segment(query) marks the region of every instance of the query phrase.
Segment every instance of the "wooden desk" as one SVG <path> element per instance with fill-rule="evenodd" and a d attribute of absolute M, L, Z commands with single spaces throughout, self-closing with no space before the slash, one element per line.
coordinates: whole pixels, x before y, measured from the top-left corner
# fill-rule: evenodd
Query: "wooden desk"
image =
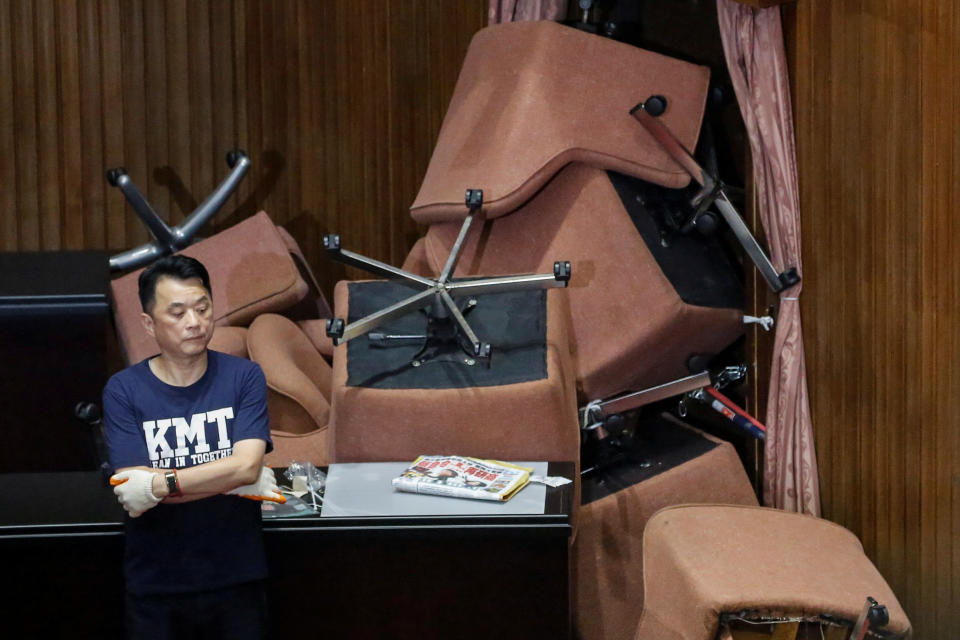
<path fill-rule="evenodd" d="M 542 514 L 376 516 L 308 517 L 263 521 L 271 575 L 268 581 L 272 635 L 279 640 L 291 638 L 420 638 L 439 635 L 445 638 L 479 637 L 568 638 L 570 633 L 569 546 L 572 485 L 547 490 Z M 4 627 L 19 637 L 122 637 L 122 600 L 123 513 L 110 490 L 97 472 L 0 474 L 0 558 L 6 570 L 9 598 L 3 609 L 17 613 Z M 551 463 L 549 474 L 573 477 L 572 463 Z"/>

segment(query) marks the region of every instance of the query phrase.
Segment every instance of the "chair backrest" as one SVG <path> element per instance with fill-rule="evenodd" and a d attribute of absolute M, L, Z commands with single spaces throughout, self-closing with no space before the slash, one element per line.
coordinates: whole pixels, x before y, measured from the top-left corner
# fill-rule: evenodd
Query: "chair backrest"
<path fill-rule="evenodd" d="M 282 311 L 301 301 L 308 293 L 308 284 L 301 275 L 279 230 L 263 211 L 251 217 L 179 252 L 202 261 L 210 274 L 216 326 L 245 326 L 261 313 Z M 136 362 L 157 352 L 157 343 L 143 330 L 140 319 L 141 309 L 138 296 L 138 279 L 141 269 L 111 281 L 111 294 L 115 325 L 126 363 Z"/>
<path fill-rule="evenodd" d="M 736 272 L 721 249 L 700 237 L 679 236 L 666 248 L 656 232 L 639 234 L 634 214 L 646 225 L 655 225 L 649 215 L 629 210 L 638 206 L 633 197 L 622 195 L 608 172 L 576 162 L 563 169 L 529 202 L 510 215 L 487 221 L 484 228 L 468 235 L 455 275 L 496 275 L 550 271 L 554 260 L 569 260 L 573 267 L 568 293 L 578 383 L 587 399 L 603 398 L 619 392 L 660 384 L 695 372 L 686 367 L 690 358 L 715 355 L 742 335 L 742 304 Z M 437 273 L 457 238 L 459 223 L 431 224 L 419 254 L 410 261 L 424 263 Z"/>
<path fill-rule="evenodd" d="M 479 31 L 471 42 L 420 191 L 411 207 L 412 217 L 421 224 L 464 219 L 464 189 L 475 188 L 484 190 L 484 211 L 488 219 L 504 215 L 518 208 L 567 163 L 580 161 L 674 188 L 686 186 L 689 176 L 630 115 L 631 108 L 655 94 L 666 97 L 668 105 L 661 118 L 687 149 L 696 147 L 708 89 L 709 69 L 547 21 L 503 23 Z"/>
<path fill-rule="evenodd" d="M 709 69 L 547 21 L 495 25 L 477 33 L 470 46 L 424 180 L 410 213 L 416 221 L 431 224 L 424 242 L 408 260 L 413 269 L 439 272 L 457 238 L 465 188 L 483 188 L 485 227 L 467 237 L 456 276 L 488 276 L 549 271 L 556 260 L 572 262 L 569 291 L 577 379 L 586 401 L 660 384 L 700 371 L 743 333 L 743 297 L 739 267 L 731 262 L 717 240 L 679 233 L 672 219 L 659 221 L 640 180 L 672 190 L 688 185 L 688 175 L 629 113 L 653 94 L 664 96 L 668 107 L 659 117 L 687 149 L 695 148 L 705 108 Z"/>

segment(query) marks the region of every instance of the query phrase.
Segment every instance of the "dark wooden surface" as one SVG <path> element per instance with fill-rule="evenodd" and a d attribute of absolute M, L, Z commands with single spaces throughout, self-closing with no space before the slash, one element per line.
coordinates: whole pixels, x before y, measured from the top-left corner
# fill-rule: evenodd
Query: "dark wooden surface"
<path fill-rule="evenodd" d="M 462 625 L 469 625 L 470 633 L 490 637 L 564 638 L 570 634 L 569 565 L 570 511 L 573 487 L 548 488 L 544 515 L 365 517 L 322 518 L 318 516 L 263 521 L 270 571 L 268 582 L 272 636 L 278 640 L 313 633 L 332 638 L 420 638 L 427 636 L 464 637 Z M 8 572 L 36 589 L 17 589 L 7 599 L 8 610 L 17 612 L 4 627 L 19 637 L 122 637 L 122 584 L 123 512 L 99 472 L 0 474 L 0 559 Z M 550 464 L 550 474 L 572 476 L 573 464 Z"/>
<path fill-rule="evenodd" d="M 859 0 L 852 2 L 803 1 L 784 9 L 794 96 L 801 195 L 805 281 L 801 299 L 813 419 L 819 459 L 824 515 L 854 531 L 901 601 L 920 638 L 955 638 L 960 621 L 960 399 L 957 380 L 960 373 L 960 266 L 956 254 L 960 231 L 957 214 L 960 203 L 960 87 L 960 7 L 952 0 Z"/>
<path fill-rule="evenodd" d="M 175 224 L 200 203 L 228 172 L 224 154 L 237 146 L 247 151 L 253 165 L 238 191 L 204 232 L 207 236 L 263 208 L 300 242 L 327 293 L 347 271 L 323 257 L 319 241 L 324 233 L 340 232 L 346 248 L 398 265 L 421 232 L 406 213 L 419 188 L 469 40 L 486 22 L 486 1 L 372 0 L 367 1 L 149 0 L 0 0 L 0 211 L 0 250 L 108 249 L 117 251 L 144 243 L 149 238 L 118 190 L 107 186 L 105 169 L 123 165 L 162 217 Z"/>

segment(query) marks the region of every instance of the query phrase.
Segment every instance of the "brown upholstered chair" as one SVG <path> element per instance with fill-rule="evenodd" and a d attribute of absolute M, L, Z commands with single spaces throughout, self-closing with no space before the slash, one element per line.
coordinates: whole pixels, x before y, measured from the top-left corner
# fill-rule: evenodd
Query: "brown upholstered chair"
<path fill-rule="evenodd" d="M 391 377 L 391 371 L 375 372 L 369 377 L 353 368 L 367 350 L 373 349 L 363 336 L 337 346 L 334 352 L 330 433 L 331 461 L 342 462 L 411 460 L 422 454 L 453 454 L 505 460 L 579 460 L 579 440 L 566 311 L 565 289 L 531 292 L 545 297 L 543 323 L 544 335 L 537 374 L 522 382 L 477 385 L 476 379 L 486 374 L 481 365 L 473 367 L 440 362 L 411 368 L 407 359 L 401 365 L 405 377 L 400 385 L 378 386 L 380 380 Z M 339 282 L 335 289 L 335 308 L 339 314 L 350 318 L 350 308 L 365 287 L 387 283 Z M 436 373 L 441 379 L 441 385 L 422 384 L 423 377 Z M 495 322 L 510 322 L 508 315 L 498 315 L 494 308 Z M 379 353 L 371 353 L 374 366 L 381 365 Z M 505 356 L 493 353 L 493 368 Z M 520 375 L 528 373 L 526 366 L 521 364 Z"/>
<path fill-rule="evenodd" d="M 656 385 L 701 369 L 708 357 L 724 349 L 742 333 L 742 308 L 736 271 L 709 242 L 671 232 L 655 216 L 647 195 L 661 187 L 676 189 L 686 185 L 688 176 L 630 114 L 632 108 L 655 93 L 666 97 L 667 109 L 659 119 L 688 150 L 696 146 L 706 95 L 708 70 L 547 22 L 498 25 L 479 31 L 470 46 L 421 189 L 410 211 L 415 221 L 431 225 L 402 266 L 408 271 L 431 276 L 439 273 L 458 237 L 463 211 L 461 200 L 464 188 L 483 188 L 486 220 L 481 230 L 467 237 L 455 275 L 461 277 L 544 271 L 557 257 L 572 262 L 568 296 L 576 376 L 584 400 L 595 400 L 623 391 Z M 723 567 L 729 580 L 718 593 L 709 592 L 716 583 L 681 589 L 696 580 L 700 565 L 688 562 L 682 552 L 665 554 L 672 540 L 666 535 L 649 545 L 650 533 L 663 523 L 650 521 L 642 548 L 638 537 L 655 509 L 692 501 L 733 502 L 756 506 L 756 499 L 731 445 L 723 445 L 684 464 L 581 508 L 576 543 L 576 627 L 584 640 L 633 636 L 643 606 L 640 638 L 666 640 L 715 639 L 717 612 L 696 605 L 706 592 L 718 606 L 734 606 L 739 593 L 763 600 L 764 566 L 751 560 L 747 542 L 764 548 L 756 556 L 763 561 L 813 553 L 802 537 L 836 538 L 837 552 L 853 554 L 852 566 L 875 592 L 857 594 L 834 612 L 855 616 L 867 594 L 895 604 L 895 600 L 860 550 L 838 536 L 835 525 L 761 510 L 724 511 L 732 530 L 690 523 L 704 541 L 696 554 L 704 568 Z M 814 584 L 776 570 L 778 606 L 798 603 Z M 677 618 L 678 633 L 668 624 L 655 625 L 659 606 Z M 739 541 L 741 546 L 710 545 L 716 535 Z M 705 625 L 714 627 L 697 636 L 684 630 Z M 658 591 L 659 582 L 680 585 L 672 592 Z M 834 561 L 821 556 L 809 559 L 812 567 Z M 337 372 L 335 358 L 334 413 L 337 422 Z M 773 536 L 765 529 L 768 520 L 777 531 Z M 664 568 L 665 556 L 676 564 Z M 791 589 L 802 595 L 790 601 Z"/>
<path fill-rule="evenodd" d="M 210 274 L 216 324 L 209 348 L 258 361 L 267 377 L 269 410 L 275 450 L 266 458 L 269 464 L 280 467 L 296 459 L 325 465 L 328 459 L 326 429 L 329 407 L 330 364 L 322 358 L 332 356 L 332 343 L 322 332 L 323 318 L 330 317 L 330 309 L 297 243 L 284 229 L 275 225 L 264 211 L 184 249 L 181 253 L 201 260 Z M 137 288 L 138 270 L 114 280 L 111 285 L 115 324 L 124 357 L 129 364 L 157 353 L 156 344 L 142 328 Z M 290 319 L 273 313 L 286 313 Z"/>
<path fill-rule="evenodd" d="M 628 114 L 631 108 L 654 93 L 664 95 L 671 103 L 661 119 L 687 148 L 693 149 L 698 138 L 709 78 L 709 69 L 547 21 L 497 24 L 478 31 L 471 42 L 423 182 L 411 210 L 414 219 L 425 224 L 462 220 L 464 188 L 483 188 L 486 216 L 492 219 L 515 211 L 564 166 L 574 161 L 612 170 L 673 188 L 685 187 L 690 177 Z"/>
<path fill-rule="evenodd" d="M 251 323 L 247 336 L 248 356 L 260 365 L 267 379 L 268 391 L 268 404 L 274 450 L 267 455 L 266 462 L 272 466 L 287 466 L 294 461 L 309 461 L 318 466 L 329 463 L 327 429 L 330 408 L 329 397 L 332 372 L 330 366 L 300 327 L 288 318 L 274 314 L 261 314 Z"/>
<path fill-rule="evenodd" d="M 889 638 L 907 638 L 911 631 L 910 623 L 891 589 L 864 553 L 858 538 L 838 524 L 809 516 L 758 507 L 721 505 L 684 505 L 662 509 L 649 520 L 643 535 L 644 603 L 634 640 L 714 640 L 720 637 L 737 638 L 722 627 L 735 627 L 737 621 L 806 620 L 826 628 L 846 623 L 847 634 L 826 636 L 845 639 L 863 609 L 868 595 L 887 607 L 890 622 L 883 628 Z"/>
<path fill-rule="evenodd" d="M 662 508 L 685 503 L 703 503 L 757 505 L 757 500 L 747 475 L 733 446 L 679 421 L 667 413 L 645 427 L 651 437 L 643 450 L 648 467 L 612 472 L 600 482 L 588 478 L 585 482 L 577 532 L 573 548 L 574 622 L 579 640 L 632 640 L 644 603 L 643 532 L 651 516 Z"/>
<path fill-rule="evenodd" d="M 615 182 L 604 170 L 578 163 L 566 166 L 531 200 L 512 214 L 486 221 L 483 230 L 468 236 L 455 274 L 459 276 L 474 274 L 488 276 L 549 270 L 558 255 L 573 265 L 568 291 L 576 375 L 583 396 L 589 400 L 605 398 L 619 392 L 653 386 L 693 373 L 686 365 L 691 357 L 716 354 L 742 334 L 742 308 L 738 308 L 737 285 L 702 261 L 686 260 L 678 268 L 704 269 L 701 287 L 686 274 L 679 284 L 671 280 L 671 273 L 657 262 L 666 249 L 650 246 L 637 230 Z M 438 273 L 457 237 L 459 223 L 431 224 L 421 246 L 415 248 L 404 267 Z M 697 238 L 679 238 L 670 250 L 683 252 L 687 246 L 695 258 L 702 259 L 710 249 Z M 735 295 L 720 296 L 715 288 L 725 284 Z"/>
<path fill-rule="evenodd" d="M 569 297 L 576 375 L 583 400 L 598 400 L 617 393 L 653 386 L 702 370 L 704 363 L 742 335 L 743 304 L 739 276 L 716 241 L 665 233 L 647 208 L 638 180 L 673 189 L 685 186 L 690 177 L 630 115 L 631 108 L 651 95 L 663 95 L 668 105 L 660 119 L 687 149 L 695 148 L 702 120 L 709 78 L 709 69 L 549 22 L 526 22 L 491 26 L 478 32 L 471 43 L 426 174 L 410 213 L 417 222 L 430 224 L 426 237 L 411 253 L 403 267 L 418 273 L 438 274 L 456 240 L 463 216 L 462 195 L 465 188 L 483 188 L 485 225 L 469 235 L 455 274 L 486 276 L 547 271 L 558 258 L 572 263 Z"/>
<path fill-rule="evenodd" d="M 310 285 L 302 276 L 287 244 L 293 240 L 272 222 L 264 211 L 184 249 L 181 253 L 201 260 L 210 273 L 215 316 L 215 330 L 211 348 L 224 350 L 235 355 L 246 356 L 245 340 L 239 340 L 237 330 L 222 332 L 222 327 L 246 327 L 259 313 L 283 311 L 303 301 L 310 290 Z M 127 363 L 133 363 L 157 353 L 156 343 L 142 328 L 140 318 L 141 311 L 137 291 L 140 269 L 113 280 L 111 286 L 115 325 L 123 354 Z M 314 303 L 317 309 L 327 308 L 324 303 Z"/>

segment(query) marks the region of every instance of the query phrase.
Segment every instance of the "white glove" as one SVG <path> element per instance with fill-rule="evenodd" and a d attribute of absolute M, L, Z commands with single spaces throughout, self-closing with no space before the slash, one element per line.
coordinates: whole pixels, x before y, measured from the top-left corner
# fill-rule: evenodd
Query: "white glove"
<path fill-rule="evenodd" d="M 228 495 L 238 495 L 248 499 L 264 501 L 265 500 L 280 503 L 285 503 L 286 499 L 279 491 L 274 472 L 270 467 L 262 466 L 258 480 L 255 483 L 238 487 L 227 492 Z"/>
<path fill-rule="evenodd" d="M 152 488 L 154 476 L 153 472 L 135 469 L 131 469 L 112 475 L 109 483 L 114 486 L 114 492 L 123 508 L 134 518 L 138 517 L 151 508 L 157 505 L 162 500 L 154 495 Z"/>

